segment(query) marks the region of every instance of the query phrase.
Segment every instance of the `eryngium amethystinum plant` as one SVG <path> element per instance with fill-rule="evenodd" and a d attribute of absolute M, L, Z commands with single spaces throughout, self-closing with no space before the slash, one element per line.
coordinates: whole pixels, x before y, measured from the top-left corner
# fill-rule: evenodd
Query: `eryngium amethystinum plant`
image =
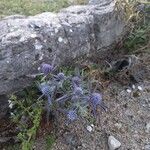
<path fill-rule="evenodd" d="M 97 115 L 96 112 L 98 106 L 104 110 L 108 110 L 103 101 L 102 95 L 101 93 L 96 91 L 96 89 L 92 91 L 93 90 L 88 88 L 89 81 L 83 80 L 83 78 L 80 74 L 80 73 L 79 69 L 75 69 L 74 75 L 66 75 L 62 72 L 57 72 L 56 68 L 53 60 L 53 64 L 49 64 L 43 63 L 40 68 L 41 73 L 39 74 L 43 73 L 43 76 L 40 82 L 38 82 L 38 87 L 41 92 L 41 95 L 38 100 L 44 97 L 46 101 L 47 115 L 47 121 L 49 121 L 49 114 L 52 112 L 57 111 L 62 112 L 64 113 L 66 117 L 68 122 L 71 122 L 75 120 L 80 117 L 85 117 L 87 116 L 90 109 L 91 107 L 94 117 L 98 116 Z"/>

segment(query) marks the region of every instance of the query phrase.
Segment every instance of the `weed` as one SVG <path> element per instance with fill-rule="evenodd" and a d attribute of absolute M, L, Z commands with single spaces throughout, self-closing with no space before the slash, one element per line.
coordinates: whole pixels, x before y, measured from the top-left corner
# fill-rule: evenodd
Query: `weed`
<path fill-rule="evenodd" d="M 11 102 L 15 108 L 13 112 L 12 114 L 11 112 L 11 116 L 13 120 L 17 125 L 20 131 L 18 135 L 18 139 L 22 142 L 21 143 L 22 150 L 31 150 L 34 143 L 35 138 L 37 130 L 38 130 L 40 124 L 42 111 L 42 104 L 41 102 L 33 103 L 32 100 L 34 98 L 30 99 L 28 98 L 30 97 L 29 95 L 23 99 L 18 100 L 16 96 L 12 95 L 11 98 Z M 32 105 L 29 104 L 32 103 Z"/>
<path fill-rule="evenodd" d="M 142 26 L 141 26 L 134 30 L 136 31 L 132 32 L 131 32 L 126 41 L 124 45 L 124 47 L 128 52 L 133 53 L 133 51 L 135 51 L 143 47 L 145 47 L 150 40 L 150 35 L 149 37 L 150 33 L 150 26 L 148 25 L 144 25 Z"/>
<path fill-rule="evenodd" d="M 150 2 L 149 2 L 146 0 L 116 0 L 116 6 L 117 10 L 122 11 L 124 14 L 125 18 L 124 18 L 128 27 L 130 28 L 130 33 L 125 42 L 123 48 L 126 49 L 127 52 L 132 53 L 134 52 L 132 51 L 138 51 L 136 50 L 143 48 L 141 47 L 147 48 L 147 44 L 149 43 L 150 39 L 150 28 L 149 19 L 148 15 L 150 10 Z"/>
<path fill-rule="evenodd" d="M 12 95 L 10 103 L 12 107 L 12 117 L 13 121 L 17 124 L 20 130 L 20 134 L 19 132 L 18 137 L 21 142 L 22 150 L 28 150 L 32 149 L 37 132 L 40 125 L 43 110 L 45 105 L 47 109 L 47 123 L 49 123 L 50 114 L 58 112 L 58 113 L 62 113 L 65 115 L 67 124 L 72 122 L 76 120 L 81 117 L 84 117 L 91 120 L 89 116 L 90 116 L 90 107 L 94 114 L 94 119 L 96 116 L 96 110 L 98 106 L 99 106 L 105 110 L 106 107 L 102 101 L 102 94 L 95 90 L 89 89 L 88 85 L 92 83 L 80 74 L 85 75 L 83 72 L 76 68 L 75 67 L 75 71 L 66 69 L 62 73 L 62 68 L 57 70 L 61 70 L 61 72 L 56 71 L 54 60 L 52 65 L 48 64 L 41 65 L 41 73 L 39 73 L 40 77 L 38 76 L 39 80 L 38 81 L 38 89 L 35 89 L 35 86 L 29 88 L 25 90 L 20 94 L 16 96 Z M 54 140 L 52 137 L 48 137 L 47 141 L 48 145 L 52 145 Z M 64 74 L 67 73 L 68 75 Z"/>

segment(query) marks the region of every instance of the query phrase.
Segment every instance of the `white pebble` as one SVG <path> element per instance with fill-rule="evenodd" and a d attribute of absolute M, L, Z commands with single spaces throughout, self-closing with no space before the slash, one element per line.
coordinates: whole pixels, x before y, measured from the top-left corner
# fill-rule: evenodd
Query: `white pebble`
<path fill-rule="evenodd" d="M 43 46 L 41 45 L 39 41 L 36 40 L 35 42 L 35 46 L 34 44 L 36 50 L 41 50 Z"/>
<path fill-rule="evenodd" d="M 10 32 L 13 32 L 14 30 L 14 28 L 12 28 L 11 27 Z"/>
<path fill-rule="evenodd" d="M 41 54 L 41 57 L 40 55 L 39 60 L 42 60 L 44 55 L 45 54 Z"/>
<path fill-rule="evenodd" d="M 109 136 L 108 140 L 109 150 L 114 150 L 120 147 L 121 145 L 121 144 L 115 137 L 111 136 Z"/>
<path fill-rule="evenodd" d="M 73 31 L 71 28 L 70 30 L 71 34 Z"/>
<path fill-rule="evenodd" d="M 10 113 L 12 117 L 13 115 L 15 114 L 11 112 L 12 113 Z"/>
<path fill-rule="evenodd" d="M 31 34 L 31 38 L 36 38 L 38 36 L 35 34 Z"/>
<path fill-rule="evenodd" d="M 138 86 L 138 90 L 143 91 L 143 88 L 140 86 Z"/>
<path fill-rule="evenodd" d="M 41 50 L 43 46 L 41 45 L 35 45 L 35 49 L 37 50 Z"/>
<path fill-rule="evenodd" d="M 11 108 L 12 110 L 13 105 L 11 102 L 9 105 L 10 110 Z"/>
<path fill-rule="evenodd" d="M 40 71 L 41 67 L 38 67 L 38 71 Z"/>
<path fill-rule="evenodd" d="M 43 56 L 40 56 L 39 60 L 43 60 Z"/>
<path fill-rule="evenodd" d="M 45 39 L 44 42 L 45 44 L 47 41 L 47 39 Z"/>
<path fill-rule="evenodd" d="M 92 132 L 93 128 L 91 126 L 87 126 L 87 128 L 86 129 L 90 132 Z"/>
<path fill-rule="evenodd" d="M 93 124 L 89 125 L 93 128 L 94 128 L 94 125 Z"/>
<path fill-rule="evenodd" d="M 135 89 L 135 85 L 132 85 L 132 89 Z"/>
<path fill-rule="evenodd" d="M 11 100 L 8 100 L 9 105 L 11 102 L 12 104 Z"/>
<path fill-rule="evenodd" d="M 133 92 L 129 89 L 125 90 L 129 93 Z"/>
<path fill-rule="evenodd" d="M 59 37 L 58 40 L 60 42 L 64 41 L 63 40 L 63 38 Z"/>

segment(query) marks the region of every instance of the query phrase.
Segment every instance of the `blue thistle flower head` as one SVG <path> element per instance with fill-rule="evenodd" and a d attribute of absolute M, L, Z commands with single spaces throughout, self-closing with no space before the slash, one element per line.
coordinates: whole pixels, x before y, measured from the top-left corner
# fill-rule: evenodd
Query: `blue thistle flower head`
<path fill-rule="evenodd" d="M 51 87 L 47 84 L 40 84 L 40 86 L 39 86 L 41 91 L 44 96 L 49 96 L 51 93 Z"/>
<path fill-rule="evenodd" d="M 72 80 L 73 86 L 78 86 L 79 87 L 81 83 L 81 79 L 77 76 L 73 77 Z"/>
<path fill-rule="evenodd" d="M 93 93 L 92 92 L 91 97 L 90 99 L 93 105 L 97 105 L 101 104 L 102 100 L 102 95 L 99 93 Z"/>
<path fill-rule="evenodd" d="M 56 79 L 60 81 L 62 81 L 66 78 L 65 77 L 64 73 L 61 72 L 57 74 Z"/>
<path fill-rule="evenodd" d="M 54 67 L 53 66 L 49 64 L 43 63 L 41 66 L 41 72 L 45 74 L 46 75 L 52 72 Z"/>
<path fill-rule="evenodd" d="M 79 87 L 75 86 L 74 90 L 73 94 L 74 92 L 74 95 L 78 96 L 82 96 L 83 95 L 83 91 L 81 87 Z"/>
<path fill-rule="evenodd" d="M 77 114 L 76 110 L 69 110 L 67 114 L 67 118 L 71 121 L 73 121 L 77 119 Z"/>
<path fill-rule="evenodd" d="M 91 104 L 92 102 L 94 116 L 96 117 L 96 111 L 98 104 L 103 110 L 107 111 L 107 107 L 105 105 L 102 100 L 102 95 L 99 93 L 92 93 L 90 97 Z"/>

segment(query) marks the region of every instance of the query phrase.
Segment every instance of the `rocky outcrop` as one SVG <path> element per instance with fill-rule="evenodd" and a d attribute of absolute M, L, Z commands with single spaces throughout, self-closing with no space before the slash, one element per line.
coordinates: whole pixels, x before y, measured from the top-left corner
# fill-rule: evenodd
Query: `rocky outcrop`
<path fill-rule="evenodd" d="M 8 98 L 4 95 L 0 95 L 0 119 L 6 119 L 4 117 L 8 115 L 9 111 L 9 107 L 7 99 L 8 101 Z"/>
<path fill-rule="evenodd" d="M 41 63 L 44 62 L 50 63 L 56 54 L 56 61 L 57 65 L 74 62 L 75 58 L 90 57 L 95 57 L 101 58 L 105 52 L 106 54 L 108 49 L 112 49 L 114 45 L 118 43 L 120 39 L 124 36 L 125 32 L 125 24 L 121 16 L 121 13 L 115 9 L 115 2 L 112 0 L 90 0 L 89 5 L 79 6 L 72 6 L 68 8 L 61 10 L 60 13 L 55 13 L 47 12 L 33 16 L 29 16 L 29 17 L 17 15 L 15 16 L 10 16 L 0 21 L 0 78 L 0 95 L 6 94 L 22 89 L 27 86 L 31 84 L 33 79 L 29 78 L 27 75 L 38 72 L 38 68 Z"/>

